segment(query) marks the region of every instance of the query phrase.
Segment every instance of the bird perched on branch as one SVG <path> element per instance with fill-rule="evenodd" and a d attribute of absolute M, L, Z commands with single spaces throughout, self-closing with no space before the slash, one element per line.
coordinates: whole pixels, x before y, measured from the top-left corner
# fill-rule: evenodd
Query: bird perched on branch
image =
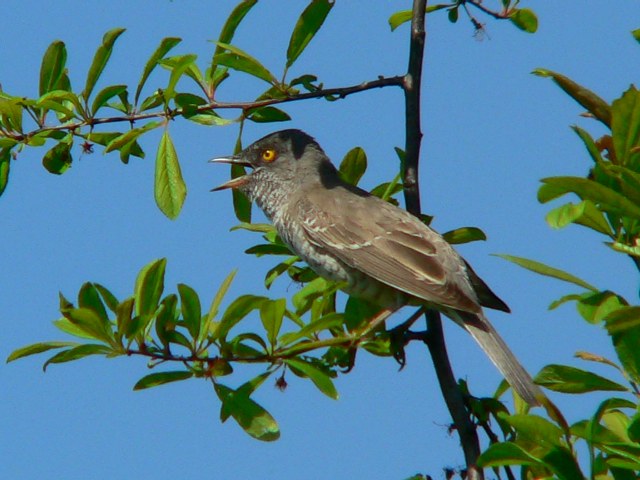
<path fill-rule="evenodd" d="M 341 180 L 336 169 L 317 142 L 304 131 L 289 129 L 270 134 L 257 141 L 236 155 L 215 159 L 211 162 L 236 164 L 252 168 L 250 173 L 227 182 L 213 190 L 238 189 L 256 203 L 273 223 L 283 241 L 317 273 L 327 279 L 339 282 L 347 293 L 379 305 L 386 316 L 406 304 L 421 305 L 439 310 L 471 334 L 516 392 L 529 404 L 538 405 L 544 396 L 482 312 L 482 306 L 505 311 L 510 310 L 474 272 L 468 264 L 443 237 L 410 213 Z"/>

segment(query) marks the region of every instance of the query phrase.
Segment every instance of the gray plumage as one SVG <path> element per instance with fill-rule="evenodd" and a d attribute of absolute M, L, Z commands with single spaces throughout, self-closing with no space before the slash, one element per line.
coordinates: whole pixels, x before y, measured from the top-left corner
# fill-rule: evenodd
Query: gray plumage
<path fill-rule="evenodd" d="M 544 396 L 484 315 L 482 306 L 508 311 L 508 307 L 488 287 L 444 238 L 413 215 L 358 188 L 343 182 L 329 159 L 312 137 L 299 130 L 283 130 L 262 138 L 237 155 L 214 160 L 220 162 L 241 164 L 255 169 L 249 174 L 232 180 L 216 189 L 236 188 L 242 191 L 262 209 L 290 248 L 321 276 L 342 283 L 347 293 L 373 302 L 388 309 L 396 309 L 408 303 L 423 304 L 441 311 L 470 333 L 520 396 L 534 406 Z"/>

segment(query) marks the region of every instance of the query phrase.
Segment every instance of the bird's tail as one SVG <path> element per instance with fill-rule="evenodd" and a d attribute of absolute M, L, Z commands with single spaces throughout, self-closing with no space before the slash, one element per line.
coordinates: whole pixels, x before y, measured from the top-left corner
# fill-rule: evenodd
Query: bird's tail
<path fill-rule="evenodd" d="M 444 313 L 469 332 L 519 396 L 532 406 L 544 404 L 546 397 L 542 391 L 533 381 L 531 377 L 517 359 L 492 325 L 482 313 L 474 314 L 458 311 L 446 311 Z"/>

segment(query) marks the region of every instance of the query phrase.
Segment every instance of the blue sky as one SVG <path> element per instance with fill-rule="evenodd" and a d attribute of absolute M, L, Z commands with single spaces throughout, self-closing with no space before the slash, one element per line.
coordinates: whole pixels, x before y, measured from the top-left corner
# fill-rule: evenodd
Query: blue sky
<path fill-rule="evenodd" d="M 598 134 L 597 123 L 580 117 L 581 109 L 548 80 L 529 74 L 536 66 L 560 71 L 612 101 L 640 75 L 640 47 L 628 32 L 639 27 L 636 1 L 594 2 L 524 2 L 538 13 L 541 25 L 536 35 L 523 34 L 507 22 L 487 21 L 488 35 L 483 41 L 474 40 L 470 23 L 449 24 L 445 15 L 429 15 L 422 112 L 424 137 L 421 176 L 424 211 L 435 216 L 433 226 L 441 232 L 469 224 L 484 229 L 489 241 L 462 246 L 459 250 L 514 311 L 510 316 L 491 312 L 493 322 L 532 374 L 548 363 L 580 364 L 572 355 L 579 349 L 614 357 L 604 333 L 580 320 L 571 306 L 548 312 L 548 303 L 574 288 L 531 274 L 489 254 L 506 253 L 531 257 L 569 271 L 602 288 L 609 288 L 635 301 L 638 285 L 632 264 L 603 246 L 599 237 L 576 227 L 552 232 L 543 221 L 549 206 L 537 204 L 535 195 L 541 178 L 554 175 L 584 175 L 590 164 L 570 125 L 576 123 Z M 148 372 L 143 359 L 89 359 L 41 371 L 42 356 L 0 366 L 0 477 L 15 479 L 203 478 L 315 479 L 338 478 L 403 478 L 420 471 L 442 479 L 441 467 L 462 465 L 457 438 L 447 433 L 449 419 L 425 348 L 409 347 L 407 366 L 401 373 L 392 361 L 361 354 L 355 371 L 337 380 L 340 400 L 328 400 L 309 383 L 291 376 L 285 394 L 265 384 L 255 398 L 279 420 L 283 437 L 271 445 L 252 440 L 232 422 L 219 424 L 219 403 L 209 383 L 194 380 L 140 392 L 130 390 L 135 382 Z M 235 225 L 229 194 L 208 192 L 227 178 L 227 169 L 206 164 L 209 158 L 232 152 L 238 127 L 206 128 L 178 120 L 170 126 L 189 191 L 182 215 L 172 223 L 156 209 L 153 198 L 153 160 L 159 132 L 143 139 L 148 158 L 122 165 L 115 154 L 82 155 L 62 177 L 49 175 L 40 164 L 44 149 L 25 150 L 13 164 L 10 183 L 0 202 L 2 254 L 0 285 L 3 328 L 0 358 L 26 343 L 65 338 L 50 323 L 58 317 L 58 290 L 72 298 L 85 280 L 99 281 L 121 297 L 129 295 L 138 269 L 156 257 L 168 257 L 167 289 L 182 281 L 196 288 L 206 305 L 231 268 L 240 268 L 229 297 L 248 292 L 265 294 L 262 279 L 270 264 L 241 254 L 259 238 L 246 232 L 228 232 Z M 0 84 L 9 94 L 36 96 L 41 56 L 51 41 L 59 38 L 67 44 L 71 82 L 80 91 L 93 54 L 105 31 L 126 26 L 101 83 L 136 85 L 146 59 L 164 36 L 178 36 L 184 40 L 174 53 L 197 53 L 203 69 L 209 61 L 220 28 L 235 2 L 126 1 L 97 2 L 10 0 L 3 3 L 3 39 L 0 43 Z M 393 176 L 397 163 L 393 147 L 403 145 L 403 97 L 398 89 L 373 90 L 332 104 L 320 100 L 288 104 L 291 123 L 246 125 L 245 144 L 279 128 L 299 127 L 315 136 L 335 163 L 354 145 L 366 149 L 370 167 L 361 184 L 369 188 Z M 323 28 L 289 74 L 314 73 L 331 88 L 405 72 L 408 44 L 407 25 L 391 34 L 386 18 L 409 3 L 393 1 L 337 3 Z M 240 27 L 233 42 L 277 72 L 283 68 L 289 34 L 306 2 L 261 1 Z M 500 376 L 464 332 L 447 323 L 446 333 L 456 375 L 467 378 L 474 393 L 491 394 Z M 219 92 L 220 100 L 251 100 L 264 86 L 240 73 Z M 596 401 L 553 396 L 573 421 L 595 410 Z M 147 92 L 166 83 L 166 74 L 158 71 L 149 82 Z M 294 293 L 298 287 L 282 279 L 273 294 Z M 238 383 L 252 372 L 240 369 Z"/>

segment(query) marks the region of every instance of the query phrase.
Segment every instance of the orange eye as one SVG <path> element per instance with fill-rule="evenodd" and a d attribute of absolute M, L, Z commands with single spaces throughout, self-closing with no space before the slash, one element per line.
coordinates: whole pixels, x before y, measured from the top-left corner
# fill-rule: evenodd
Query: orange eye
<path fill-rule="evenodd" d="M 266 162 L 271 162 L 275 160 L 277 156 L 276 150 L 272 149 L 267 149 L 263 151 L 261 156 L 263 161 Z"/>

